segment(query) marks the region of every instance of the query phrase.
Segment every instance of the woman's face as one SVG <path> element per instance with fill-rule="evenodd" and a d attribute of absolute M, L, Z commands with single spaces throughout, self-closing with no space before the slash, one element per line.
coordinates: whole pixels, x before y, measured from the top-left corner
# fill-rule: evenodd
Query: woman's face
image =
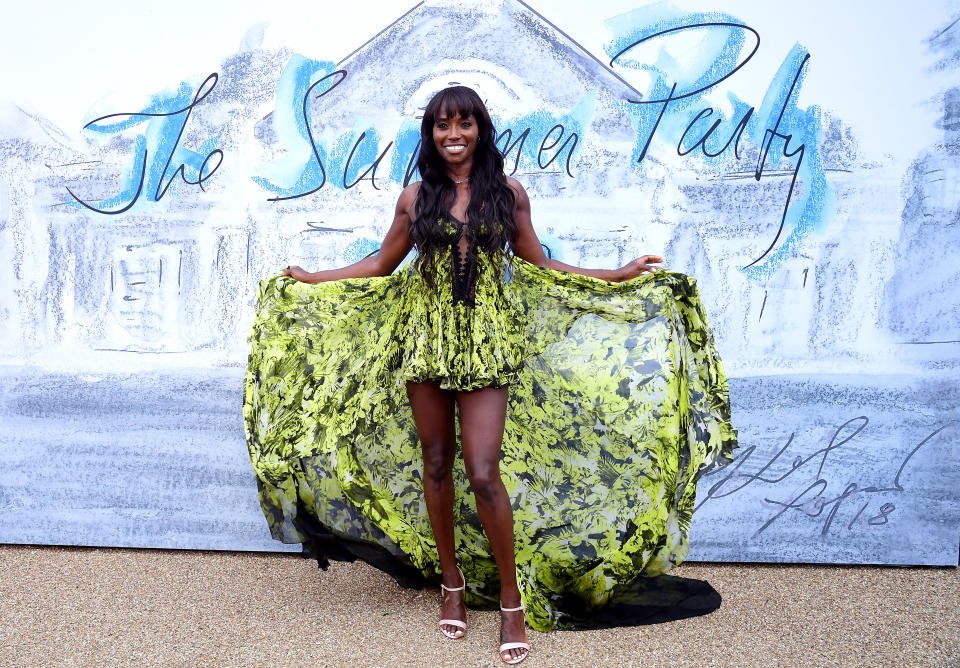
<path fill-rule="evenodd" d="M 450 116 L 446 109 L 441 109 L 436 116 L 433 128 L 433 137 L 436 149 L 449 166 L 471 164 L 478 140 L 478 129 L 476 120 L 472 114 L 464 118 L 457 114 Z"/>

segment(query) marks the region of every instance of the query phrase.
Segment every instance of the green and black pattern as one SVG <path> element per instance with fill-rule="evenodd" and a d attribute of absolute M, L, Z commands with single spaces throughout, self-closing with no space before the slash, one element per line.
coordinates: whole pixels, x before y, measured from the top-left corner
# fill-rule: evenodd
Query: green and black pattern
<path fill-rule="evenodd" d="M 274 539 L 302 543 L 321 559 L 360 556 L 384 568 L 384 558 L 428 580 L 438 580 L 439 563 L 423 496 L 421 451 L 403 383 L 431 378 L 447 388 L 464 389 L 509 385 L 509 402 L 500 470 L 513 503 L 518 571 L 530 626 L 539 631 L 573 626 L 567 611 L 598 612 L 639 577 L 659 575 L 684 560 L 697 480 L 707 469 L 730 462 L 737 437 L 730 423 L 727 381 L 693 279 L 664 270 L 619 284 L 537 267 L 514 256 L 503 277 L 492 260 L 481 254 L 472 307 L 452 298 L 450 280 L 427 281 L 408 268 L 386 277 L 303 284 L 287 278 L 264 279 L 259 289 L 245 388 L 244 416 L 250 457 L 259 482 L 260 500 Z M 468 582 L 467 603 L 487 607 L 497 603 L 499 587 L 495 565 L 478 517 L 461 458 L 454 469 L 457 556 Z M 451 276 L 451 254 L 439 259 L 434 276 Z M 341 543 L 353 548 L 340 555 Z"/>

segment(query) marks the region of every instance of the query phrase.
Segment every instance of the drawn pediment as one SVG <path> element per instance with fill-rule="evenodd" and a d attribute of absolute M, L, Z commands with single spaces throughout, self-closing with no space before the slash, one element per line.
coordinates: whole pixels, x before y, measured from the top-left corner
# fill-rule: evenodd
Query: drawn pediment
<path fill-rule="evenodd" d="M 588 92 L 596 90 L 601 98 L 619 99 L 639 99 L 642 95 L 562 31 L 525 4 L 512 0 L 490 2 L 431 2 L 418 4 L 336 65 L 347 73 L 346 85 L 352 80 L 357 84 L 341 86 L 332 99 L 346 108 L 362 109 L 369 100 L 362 99 L 372 82 L 377 82 L 378 102 L 387 107 L 407 110 L 409 101 L 428 97 L 426 82 L 436 78 L 435 87 L 445 75 L 468 86 L 471 80 L 484 90 L 493 108 L 501 95 L 504 103 L 537 104 L 536 95 L 545 106 L 570 109 Z M 536 94 L 527 73 L 536 73 L 536 84 L 541 87 Z"/>

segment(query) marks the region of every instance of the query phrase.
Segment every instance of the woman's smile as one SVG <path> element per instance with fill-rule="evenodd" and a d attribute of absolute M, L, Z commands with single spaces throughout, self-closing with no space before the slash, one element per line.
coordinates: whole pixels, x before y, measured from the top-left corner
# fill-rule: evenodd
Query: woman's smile
<path fill-rule="evenodd" d="M 471 161 L 477 146 L 478 136 L 478 126 L 473 114 L 463 117 L 458 113 L 451 115 L 445 110 L 441 110 L 436 118 L 433 129 L 433 139 L 438 152 L 446 162 L 457 164 L 467 164 Z"/>

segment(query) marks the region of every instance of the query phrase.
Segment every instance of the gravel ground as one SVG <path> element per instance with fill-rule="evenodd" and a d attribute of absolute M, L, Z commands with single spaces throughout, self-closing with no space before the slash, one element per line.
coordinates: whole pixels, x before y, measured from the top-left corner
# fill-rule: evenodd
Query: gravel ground
<path fill-rule="evenodd" d="M 87 666 L 181 666 L 288 665 L 292 666 L 501 665 L 496 652 L 498 614 L 469 611 L 467 638 L 457 641 L 445 640 L 436 629 L 439 591 L 401 589 L 387 576 L 364 564 L 336 564 L 320 573 L 314 563 L 290 554 L 19 546 L 0 545 L 0 662 L 4 666 L 82 665 Z M 587 665 L 688 666 L 960 666 L 960 570 L 953 568 L 903 568 L 689 563 L 672 573 L 707 580 L 725 597 L 721 608 L 709 616 L 656 625 L 580 632 L 529 633 L 534 650 L 523 666 Z"/>

